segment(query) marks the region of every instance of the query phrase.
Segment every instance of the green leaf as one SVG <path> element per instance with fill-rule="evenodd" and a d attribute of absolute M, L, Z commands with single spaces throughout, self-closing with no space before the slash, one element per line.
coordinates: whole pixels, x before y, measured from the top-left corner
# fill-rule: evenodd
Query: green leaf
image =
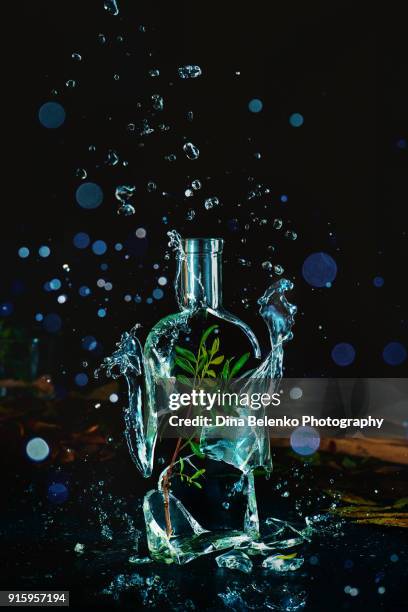
<path fill-rule="evenodd" d="M 175 349 L 177 354 L 178 354 L 190 361 L 194 363 L 196 363 L 196 358 L 192 352 L 190 350 L 182 348 L 183 347 L 176 346 Z"/>
<path fill-rule="evenodd" d="M 192 485 L 193 483 L 197 488 L 202 489 L 202 485 L 196 481 L 192 481 Z"/>
<path fill-rule="evenodd" d="M 204 453 L 201 452 L 199 444 L 191 440 L 189 442 L 191 449 L 196 456 L 202 459 L 206 457 L 205 456 Z"/>
<path fill-rule="evenodd" d="M 187 386 L 192 387 L 193 385 L 192 380 L 187 377 L 184 375 L 177 375 L 176 378 L 177 381 Z"/>
<path fill-rule="evenodd" d="M 201 470 L 197 470 L 191 477 L 191 480 L 195 480 L 201 476 L 201 475 L 205 473 L 206 470 L 204 469 L 199 469 Z"/>
<path fill-rule="evenodd" d="M 229 379 L 232 379 L 245 364 L 248 360 L 250 356 L 250 355 L 249 351 L 239 358 L 237 362 L 233 366 L 229 375 Z"/>
<path fill-rule="evenodd" d="M 215 371 L 211 369 L 212 370 L 207 370 L 206 374 L 211 377 L 216 378 L 216 373 Z"/>
<path fill-rule="evenodd" d="M 296 557 L 297 555 L 297 553 L 292 553 L 290 554 L 281 554 L 275 555 L 275 558 L 280 559 L 292 559 Z"/>
<path fill-rule="evenodd" d="M 219 349 L 220 343 L 220 341 L 218 337 L 216 338 L 215 338 L 212 345 L 211 352 L 213 355 L 217 353 Z"/>
<path fill-rule="evenodd" d="M 190 363 L 190 362 L 185 359 L 181 357 L 175 357 L 175 362 L 179 367 L 193 375 L 195 374 L 195 371 L 193 367 Z"/>
<path fill-rule="evenodd" d="M 179 460 L 180 466 L 180 474 L 182 474 L 184 470 L 184 461 L 182 457 L 181 456 Z"/>
<path fill-rule="evenodd" d="M 218 325 L 213 325 L 206 329 L 202 336 L 200 341 L 200 345 L 204 345 L 208 337 L 214 330 L 218 328 Z"/>
<path fill-rule="evenodd" d="M 235 358 L 233 356 L 225 361 L 221 374 L 221 378 L 225 380 L 227 380 L 229 376 L 230 366 L 231 361 Z"/>
<path fill-rule="evenodd" d="M 221 355 L 210 361 L 210 364 L 217 365 L 221 364 L 224 360 L 224 355 Z"/>

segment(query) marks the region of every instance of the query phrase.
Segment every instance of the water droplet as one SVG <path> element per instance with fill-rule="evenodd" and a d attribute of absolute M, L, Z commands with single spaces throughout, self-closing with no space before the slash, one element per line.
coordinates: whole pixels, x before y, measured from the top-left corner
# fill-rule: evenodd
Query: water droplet
<path fill-rule="evenodd" d="M 106 40 L 106 36 L 102 33 L 99 33 L 98 36 L 98 40 L 101 44 L 105 44 L 107 39 Z"/>
<path fill-rule="evenodd" d="M 166 154 L 165 159 L 168 161 L 172 162 L 176 161 L 177 158 L 175 154 L 173 153 L 171 154 L 167 155 Z"/>
<path fill-rule="evenodd" d="M 186 155 L 189 159 L 193 160 L 198 158 L 200 153 L 198 148 L 193 144 L 193 143 L 189 142 L 184 144 L 183 149 L 183 150 L 186 154 Z"/>
<path fill-rule="evenodd" d="M 194 116 L 193 111 L 188 111 L 187 116 L 187 120 L 191 122 L 192 120 L 193 122 Z"/>
<path fill-rule="evenodd" d="M 194 218 L 196 214 L 194 210 L 193 209 L 189 209 L 186 214 L 186 218 L 188 221 L 192 221 Z"/>
<path fill-rule="evenodd" d="M 282 228 L 283 224 L 283 223 L 282 219 L 276 218 L 273 222 L 273 228 L 278 230 Z"/>
<path fill-rule="evenodd" d="M 274 270 L 275 274 L 279 275 L 283 274 L 284 270 L 284 269 L 281 265 L 277 264 L 275 265 L 274 266 Z"/>
<path fill-rule="evenodd" d="M 113 79 L 114 77 L 114 80 L 118 81 L 120 79 L 120 75 L 116 73 L 115 72 Z"/>
<path fill-rule="evenodd" d="M 140 132 L 140 135 L 143 136 L 149 135 L 153 133 L 155 131 L 154 130 L 149 124 L 147 120 L 148 119 L 143 119 L 142 122 L 142 128 Z"/>
<path fill-rule="evenodd" d="M 273 264 L 269 261 L 264 261 L 262 264 L 262 268 L 267 271 L 270 272 L 272 272 L 273 268 Z"/>
<path fill-rule="evenodd" d="M 87 178 L 87 171 L 83 168 L 77 168 L 75 172 L 75 174 L 78 178 L 82 179 L 82 180 Z"/>
<path fill-rule="evenodd" d="M 128 203 L 135 193 L 136 187 L 131 185 L 120 185 L 116 187 L 115 191 L 115 195 L 116 199 L 125 204 Z"/>
<path fill-rule="evenodd" d="M 198 190 L 201 189 L 202 185 L 200 181 L 201 180 L 196 179 L 192 181 L 191 185 L 194 190 Z"/>
<path fill-rule="evenodd" d="M 186 189 L 184 193 L 185 195 L 185 197 L 191 197 L 195 194 L 194 193 L 191 189 Z"/>
<path fill-rule="evenodd" d="M 240 265 L 244 267 L 251 267 L 252 263 L 251 261 L 244 258 L 238 258 L 238 260 L 237 260 Z"/>
<path fill-rule="evenodd" d="M 208 210 L 214 208 L 214 207 L 219 205 L 219 201 L 218 197 L 214 196 L 214 197 L 207 198 L 204 203 L 205 208 Z"/>
<path fill-rule="evenodd" d="M 82 56 L 79 53 L 75 52 L 71 54 L 71 56 L 73 60 L 77 61 L 81 61 L 82 60 Z"/>
<path fill-rule="evenodd" d="M 116 0 L 105 0 L 104 3 L 104 9 L 110 14 L 115 16 L 119 14 L 119 8 Z"/>
<path fill-rule="evenodd" d="M 155 68 L 149 70 L 149 76 L 154 77 L 152 78 L 158 77 L 160 73 L 159 69 Z"/>
<path fill-rule="evenodd" d="M 66 81 L 66 87 L 71 88 L 71 89 L 76 87 L 76 81 L 72 79 L 70 79 Z"/>
<path fill-rule="evenodd" d="M 150 192 L 152 192 L 156 190 L 157 188 L 157 186 L 155 182 L 151 181 L 150 180 L 147 184 L 147 190 Z"/>
<path fill-rule="evenodd" d="M 106 160 L 106 164 L 110 166 L 115 166 L 119 163 L 120 159 L 118 154 L 116 150 L 110 149 L 109 148 Z"/>
<path fill-rule="evenodd" d="M 163 97 L 158 94 L 153 94 L 151 97 L 153 109 L 158 111 L 162 111 L 164 107 L 164 102 Z"/>
<path fill-rule="evenodd" d="M 202 71 L 200 67 L 197 65 L 184 65 L 186 66 L 179 67 L 178 70 L 178 74 L 181 79 L 185 79 L 196 78 L 202 75 Z"/>
<path fill-rule="evenodd" d="M 118 208 L 117 213 L 118 215 L 129 216 L 135 214 L 135 208 L 130 204 L 123 204 Z"/>
<path fill-rule="evenodd" d="M 284 234 L 285 238 L 292 240 L 296 240 L 297 238 L 297 234 L 295 231 L 291 230 L 287 230 Z"/>

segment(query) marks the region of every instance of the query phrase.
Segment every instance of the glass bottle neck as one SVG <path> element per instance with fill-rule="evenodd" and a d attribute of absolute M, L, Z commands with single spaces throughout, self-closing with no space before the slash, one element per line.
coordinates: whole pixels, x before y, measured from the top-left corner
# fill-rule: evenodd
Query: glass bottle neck
<path fill-rule="evenodd" d="M 187 252 L 183 258 L 179 260 L 179 296 L 180 306 L 184 308 L 209 308 L 216 310 L 222 306 L 222 268 L 221 253 L 213 253 L 209 252 L 199 253 L 191 253 Z"/>

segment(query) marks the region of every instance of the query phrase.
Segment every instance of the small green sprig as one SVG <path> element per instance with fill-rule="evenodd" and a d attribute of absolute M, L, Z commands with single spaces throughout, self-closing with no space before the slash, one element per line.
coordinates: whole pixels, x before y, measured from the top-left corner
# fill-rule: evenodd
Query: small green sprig
<path fill-rule="evenodd" d="M 182 457 L 180 457 L 179 462 L 180 468 L 178 474 L 182 482 L 186 482 L 189 486 L 191 485 L 195 486 L 200 489 L 202 489 L 202 484 L 197 480 L 202 476 L 203 476 L 206 471 L 205 469 L 200 469 L 198 470 L 190 476 L 184 471 L 185 463 Z"/>
<path fill-rule="evenodd" d="M 190 350 L 179 346 L 175 347 L 176 354 L 175 363 L 179 368 L 190 375 L 179 374 L 175 377 L 178 381 L 189 386 L 200 384 L 204 378 L 220 378 L 224 381 L 228 382 L 237 375 L 249 359 L 250 353 L 245 353 L 234 363 L 235 357 L 231 357 L 226 360 L 224 355 L 220 354 L 220 340 L 217 336 L 213 341 L 210 348 L 207 347 L 207 341 L 210 335 L 218 329 L 218 325 L 212 325 L 204 331 L 201 338 L 197 355 Z M 217 373 L 217 366 L 223 365 L 221 371 Z"/>

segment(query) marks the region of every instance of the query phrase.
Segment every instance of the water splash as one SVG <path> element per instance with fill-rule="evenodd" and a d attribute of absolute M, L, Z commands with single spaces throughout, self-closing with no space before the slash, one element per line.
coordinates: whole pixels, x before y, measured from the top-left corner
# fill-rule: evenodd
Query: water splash
<path fill-rule="evenodd" d="M 125 435 L 132 459 L 145 478 L 152 474 L 155 448 L 159 429 L 159 417 L 168 412 L 168 403 L 164 397 L 161 381 L 171 379 L 173 374 L 175 346 L 181 334 L 190 334 L 192 317 L 199 311 L 205 310 L 221 320 L 234 324 L 244 332 L 251 344 L 255 357 L 260 357 L 259 345 L 253 333 L 247 325 L 221 306 L 213 307 L 208 304 L 201 276 L 195 276 L 195 270 L 189 267 L 189 257 L 184 248 L 184 241 L 176 231 L 168 231 L 169 247 L 176 254 L 177 268 L 174 286 L 180 312 L 164 317 L 150 330 L 143 348 L 138 337 L 140 325 L 123 334 L 115 352 L 104 360 L 102 367 L 110 377 L 124 376 L 127 382 L 129 403 L 124 411 Z M 259 523 L 253 471 L 256 467 L 263 467 L 268 474 L 272 469 L 269 439 L 265 428 L 246 427 L 237 441 L 215 438 L 210 426 L 199 433 L 199 452 L 210 459 L 228 464 L 239 470 L 242 475 L 235 485 L 235 492 L 246 496 L 246 507 L 242 532 L 213 534 L 202 528 L 181 502 L 171 494 L 166 499 L 172 518 L 173 533 L 166 531 L 163 524 L 163 498 L 170 465 L 163 470 L 159 479 L 158 490 L 152 491 L 145 497 L 144 510 L 150 552 L 154 558 L 170 562 L 185 563 L 202 554 L 250 542 L 259 537 Z M 256 382 L 259 392 L 259 379 L 264 379 L 267 386 L 276 389 L 282 375 L 284 343 L 291 339 L 296 307 L 287 301 L 285 293 L 294 287 L 289 280 L 281 279 L 271 286 L 258 301 L 260 315 L 265 322 L 269 331 L 271 350 L 258 367 L 244 374 L 238 381 L 246 391 Z M 186 276 L 193 276 L 194 284 L 198 289 L 194 295 L 183 294 L 182 279 Z M 190 456 L 183 459 L 195 468 Z"/>

